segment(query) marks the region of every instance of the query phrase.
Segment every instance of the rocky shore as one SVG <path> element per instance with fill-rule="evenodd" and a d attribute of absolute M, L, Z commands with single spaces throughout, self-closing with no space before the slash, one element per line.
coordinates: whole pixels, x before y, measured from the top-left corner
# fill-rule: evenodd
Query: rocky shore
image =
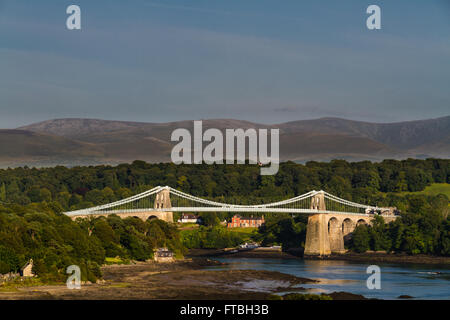
<path fill-rule="evenodd" d="M 112 300 L 125 299 L 140 300 L 151 299 L 204 300 L 212 299 L 223 300 L 260 300 L 273 299 L 286 293 L 309 293 L 301 285 L 319 281 L 271 271 L 257 270 L 211 270 L 204 267 L 219 266 L 225 264 L 204 256 L 222 256 L 254 258 L 280 258 L 299 259 L 299 257 L 277 250 L 258 250 L 242 250 L 237 252 L 218 250 L 194 250 L 190 252 L 188 258 L 171 263 L 139 262 L 126 265 L 106 265 L 102 267 L 103 279 L 96 284 L 83 284 L 81 290 L 68 290 L 65 284 L 21 287 L 17 287 L 8 289 L 0 288 L 0 300 L 9 299 L 49 299 L 88 300 L 93 299 Z M 333 255 L 323 258 L 311 257 L 310 259 L 344 260 L 357 262 L 386 263 L 413 263 L 440 264 L 449 265 L 450 257 L 434 257 L 422 255 L 415 256 L 373 253 L 360 254 L 348 253 L 341 255 Z M 327 295 L 334 300 L 366 300 L 364 296 L 343 292 L 334 292 Z"/>
<path fill-rule="evenodd" d="M 300 284 L 313 283 L 317 280 L 297 277 L 279 272 L 248 270 L 203 270 L 205 266 L 216 265 L 221 263 L 207 259 L 187 259 L 173 263 L 161 263 L 149 262 L 126 265 L 111 265 L 102 267 L 103 276 L 104 280 L 98 283 L 82 285 L 81 290 L 69 290 L 64 284 L 14 288 L 10 291 L 0 291 L 0 299 L 67 299 L 72 300 L 83 299 L 134 299 L 138 300 L 147 299 L 179 299 L 183 300 L 226 299 L 262 300 L 269 299 L 276 293 L 285 292 L 299 292 L 304 291 Z"/>

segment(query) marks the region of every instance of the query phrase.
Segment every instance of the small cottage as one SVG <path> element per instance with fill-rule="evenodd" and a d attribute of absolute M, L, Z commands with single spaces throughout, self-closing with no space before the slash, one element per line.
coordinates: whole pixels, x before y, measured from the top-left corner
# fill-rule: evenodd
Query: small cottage
<path fill-rule="evenodd" d="M 177 221 L 180 223 L 200 223 L 201 221 L 200 217 L 192 214 L 182 214 L 180 219 Z"/>
<path fill-rule="evenodd" d="M 33 261 L 31 258 L 20 270 L 20 276 L 25 277 L 34 277 L 35 275 L 32 270 L 33 268 Z"/>
<path fill-rule="evenodd" d="M 173 262 L 174 260 L 174 253 L 166 248 L 160 248 L 154 251 L 154 260 L 157 262 Z"/>

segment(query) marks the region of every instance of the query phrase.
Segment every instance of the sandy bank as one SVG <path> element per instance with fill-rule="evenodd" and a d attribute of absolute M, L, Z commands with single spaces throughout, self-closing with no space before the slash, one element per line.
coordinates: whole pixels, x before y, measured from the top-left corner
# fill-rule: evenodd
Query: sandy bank
<path fill-rule="evenodd" d="M 152 262 L 129 265 L 112 265 L 103 267 L 104 283 L 83 285 L 80 290 L 68 290 L 65 285 L 30 287 L 19 288 L 10 292 L 0 292 L 0 299 L 124 299 L 185 299 L 189 300 L 206 299 L 244 299 L 248 300 L 263 299 L 268 299 L 272 293 L 291 291 L 302 291 L 301 284 L 315 282 L 315 280 L 297 277 L 277 272 L 249 270 L 204 270 L 202 267 L 216 263 L 204 259 L 183 260 L 172 264 L 159 264 Z"/>

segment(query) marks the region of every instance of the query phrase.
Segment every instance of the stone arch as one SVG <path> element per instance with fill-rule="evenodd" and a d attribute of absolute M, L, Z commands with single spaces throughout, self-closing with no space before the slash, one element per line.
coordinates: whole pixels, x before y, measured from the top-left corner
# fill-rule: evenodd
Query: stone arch
<path fill-rule="evenodd" d="M 355 226 L 354 222 L 349 218 L 345 218 L 342 223 L 342 233 L 344 237 L 354 231 Z"/>
<path fill-rule="evenodd" d="M 368 224 L 366 220 L 362 219 L 359 219 L 356 224 L 356 226 L 362 225 L 363 224 L 367 225 Z"/>
<path fill-rule="evenodd" d="M 331 217 L 328 221 L 328 232 L 331 252 L 340 253 L 344 252 L 344 245 L 342 231 L 342 225 L 336 217 Z"/>
<path fill-rule="evenodd" d="M 328 230 L 329 234 L 330 234 L 336 230 L 333 229 L 335 229 L 338 223 L 338 219 L 335 217 L 331 217 L 328 221 Z"/>
<path fill-rule="evenodd" d="M 154 215 L 150 215 L 146 220 L 147 222 L 148 220 L 148 222 L 153 220 L 158 219 L 158 217 Z"/>

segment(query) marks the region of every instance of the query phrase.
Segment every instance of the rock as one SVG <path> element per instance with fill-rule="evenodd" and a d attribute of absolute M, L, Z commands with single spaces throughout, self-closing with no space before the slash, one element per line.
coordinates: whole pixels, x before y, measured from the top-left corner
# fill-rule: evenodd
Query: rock
<path fill-rule="evenodd" d="M 407 295 L 401 295 L 396 298 L 400 299 L 413 299 L 414 297 Z"/>
<path fill-rule="evenodd" d="M 345 292 L 333 292 L 329 294 L 326 294 L 331 297 L 332 297 L 333 300 L 370 300 L 362 295 Z"/>

